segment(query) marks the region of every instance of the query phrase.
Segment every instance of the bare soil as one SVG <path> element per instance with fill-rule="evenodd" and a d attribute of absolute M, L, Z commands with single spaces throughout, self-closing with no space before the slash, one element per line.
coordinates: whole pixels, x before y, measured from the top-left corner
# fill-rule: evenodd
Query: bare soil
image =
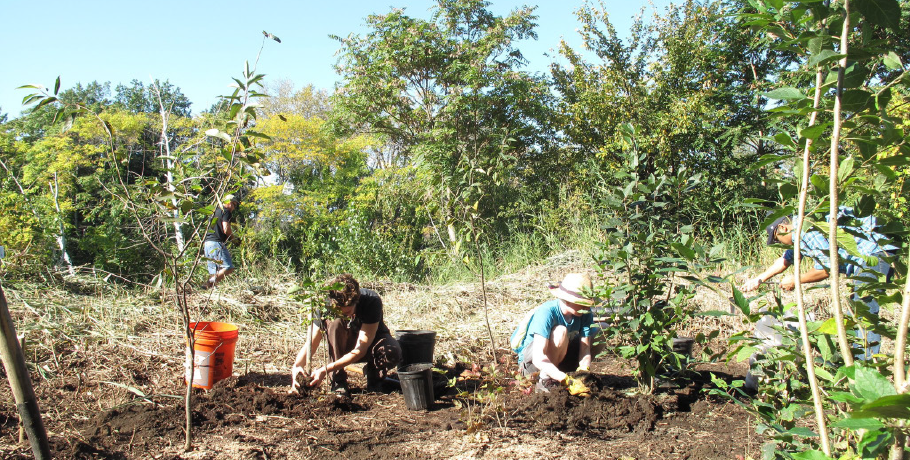
<path fill-rule="evenodd" d="M 284 373 L 246 372 L 217 383 L 211 391 L 194 390 L 193 430 L 195 438 L 193 452 L 183 452 L 185 415 L 182 401 L 176 398 L 185 388 L 172 371 L 153 362 L 130 362 L 133 381 L 159 382 L 158 386 L 126 389 L 123 402 L 112 407 L 94 399 L 93 391 L 104 391 L 108 383 L 80 381 L 78 368 L 69 368 L 75 378 L 44 380 L 38 372 L 33 377 L 56 458 L 266 459 L 271 458 L 584 458 L 691 459 L 757 457 L 760 446 L 750 416 L 732 403 L 703 395 L 709 370 L 724 378 L 735 378 L 742 370 L 723 365 L 702 365 L 689 385 L 661 389 L 653 395 L 636 395 L 628 364 L 614 358 L 598 362 L 586 381 L 594 392 L 591 398 L 574 397 L 562 390 L 549 394 L 531 392 L 530 383 L 498 376 L 511 374 L 515 366 L 507 362 L 494 376 L 459 365 L 445 372 L 458 383 L 452 388 L 441 375 L 436 382 L 437 399 L 429 411 L 408 411 L 396 382 L 387 379 L 385 393 L 368 393 L 359 389 L 366 385 L 361 376 L 351 373 L 351 396 L 327 395 L 323 388 L 289 395 L 290 377 Z M 4 458 L 31 458 L 27 445 L 18 444 L 17 417 L 13 403 L 0 410 L 0 454 Z M 140 370 L 160 369 L 160 375 L 150 375 Z M 486 399 L 469 398 L 468 394 L 485 395 Z"/>
<path fill-rule="evenodd" d="M 223 288 L 191 295 L 196 318 L 233 322 L 241 326 L 233 375 L 208 391 L 194 390 L 193 451 L 184 452 L 184 358 L 179 319 L 166 295 L 151 291 L 144 296 L 96 284 L 83 292 L 4 285 L 18 332 L 26 338 L 25 352 L 55 458 L 94 459 L 182 459 L 497 458 L 716 459 L 759 458 L 763 439 L 755 433 L 753 417 L 728 400 L 705 396 L 713 375 L 728 380 L 743 377 L 745 364 L 698 363 L 690 383 L 680 386 L 663 385 L 652 395 L 637 395 L 631 363 L 612 356 L 597 359 L 587 380 L 594 390 L 591 398 L 578 398 L 561 391 L 550 394 L 533 394 L 530 382 L 513 379 L 517 369 L 508 350 L 499 350 L 499 369 L 491 373 L 483 298 L 487 298 L 492 334 L 503 344 L 517 321 L 530 309 L 551 298 L 546 286 L 582 264 L 580 257 L 554 260 L 490 281 L 483 297 L 476 283 L 430 286 L 384 283 L 367 284 L 383 296 L 387 324 L 393 329 L 424 329 L 437 331 L 435 360 L 445 376 L 436 374 L 436 401 L 429 411 L 408 411 L 398 383 L 389 380 L 383 393 L 366 393 L 364 377 L 350 372 L 351 396 L 328 395 L 326 387 L 289 395 L 290 366 L 304 339 L 301 308 L 284 295 L 295 280 L 269 281 L 265 290 L 244 287 L 244 269 Z M 32 458 L 28 445 L 19 442 L 18 417 L 8 384 L 0 388 L 0 458 Z M 720 336 L 709 344 L 713 354 L 725 348 L 724 338 L 746 326 L 737 317 L 698 317 L 677 332 L 683 336 L 719 331 Z M 729 302 L 723 295 L 703 298 L 703 310 L 727 309 Z M 323 346 L 315 357 L 317 365 L 325 360 Z"/>

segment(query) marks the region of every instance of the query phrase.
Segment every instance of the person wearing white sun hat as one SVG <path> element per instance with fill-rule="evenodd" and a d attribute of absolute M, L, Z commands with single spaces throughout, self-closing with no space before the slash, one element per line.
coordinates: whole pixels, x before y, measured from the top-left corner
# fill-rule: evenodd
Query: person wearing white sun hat
<path fill-rule="evenodd" d="M 544 303 L 527 315 L 512 334 L 511 343 L 513 351 L 518 355 L 519 367 L 524 375 L 529 377 L 539 371 L 539 376 L 536 388 L 537 392 L 549 392 L 563 383 L 573 395 L 590 396 L 590 389 L 566 373 L 575 370 L 586 371 L 590 368 L 592 339 L 596 331 L 593 327 L 593 316 L 590 309 L 596 303 L 590 293 L 594 287 L 588 274 L 569 273 L 559 285 L 550 285 L 550 292 L 556 298 Z"/>

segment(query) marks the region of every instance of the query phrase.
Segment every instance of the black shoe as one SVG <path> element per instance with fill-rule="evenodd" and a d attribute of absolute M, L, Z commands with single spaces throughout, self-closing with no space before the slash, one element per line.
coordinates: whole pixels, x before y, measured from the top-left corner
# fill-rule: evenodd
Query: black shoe
<path fill-rule="evenodd" d="M 548 377 L 544 377 L 539 379 L 537 383 L 535 388 L 535 392 L 540 393 L 550 393 L 555 390 L 560 388 L 561 384 L 557 380 Z"/>
<path fill-rule="evenodd" d="M 347 382 L 342 383 L 336 382 L 331 383 L 331 392 L 337 395 L 342 396 L 347 396 L 350 394 L 348 389 Z"/>

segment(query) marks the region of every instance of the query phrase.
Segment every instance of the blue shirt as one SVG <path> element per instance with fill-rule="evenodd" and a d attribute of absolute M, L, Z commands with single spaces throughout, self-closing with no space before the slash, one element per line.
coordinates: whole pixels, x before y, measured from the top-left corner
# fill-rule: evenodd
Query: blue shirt
<path fill-rule="evenodd" d="M 595 331 L 590 327 L 593 323 L 593 314 L 589 311 L 579 316 L 570 316 L 568 322 L 562 313 L 557 299 L 553 299 L 537 307 L 529 324 L 527 332 L 521 345 L 517 352 L 520 363 L 523 359 L 524 349 L 532 343 L 535 335 L 539 335 L 545 338 L 550 339 L 553 328 L 560 325 L 565 326 L 568 332 L 568 339 L 571 340 L 579 336 L 584 337 L 592 337 Z"/>
<path fill-rule="evenodd" d="M 855 225 L 841 225 L 839 226 L 854 238 L 859 256 L 848 253 L 842 246 L 838 246 L 839 266 L 839 272 L 850 275 L 855 274 L 857 269 L 869 265 L 862 257 L 879 257 L 882 253 L 896 250 L 898 248 L 886 242 L 887 238 L 883 235 L 875 231 L 877 227 L 876 218 L 872 216 L 856 218 L 852 208 L 840 206 L 838 214 L 838 222 L 847 221 Z M 829 244 L 827 237 L 815 229 L 801 233 L 801 252 L 803 256 L 813 259 L 815 263 L 815 268 L 830 271 Z M 793 250 L 787 250 L 782 256 L 790 266 L 794 260 Z M 826 219 L 830 224 L 830 215 Z"/>

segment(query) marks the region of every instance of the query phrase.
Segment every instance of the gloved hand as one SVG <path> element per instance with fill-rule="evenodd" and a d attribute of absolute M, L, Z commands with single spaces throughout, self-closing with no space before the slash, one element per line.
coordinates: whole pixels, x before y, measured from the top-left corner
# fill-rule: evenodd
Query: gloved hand
<path fill-rule="evenodd" d="M 575 372 L 577 373 L 580 372 L 589 373 L 590 371 L 589 367 L 587 366 L 583 366 L 579 365 Z"/>
<path fill-rule="evenodd" d="M 567 375 L 563 382 L 567 387 L 570 394 L 574 396 L 589 397 L 591 396 L 591 390 L 584 384 L 582 380 L 572 377 Z"/>

